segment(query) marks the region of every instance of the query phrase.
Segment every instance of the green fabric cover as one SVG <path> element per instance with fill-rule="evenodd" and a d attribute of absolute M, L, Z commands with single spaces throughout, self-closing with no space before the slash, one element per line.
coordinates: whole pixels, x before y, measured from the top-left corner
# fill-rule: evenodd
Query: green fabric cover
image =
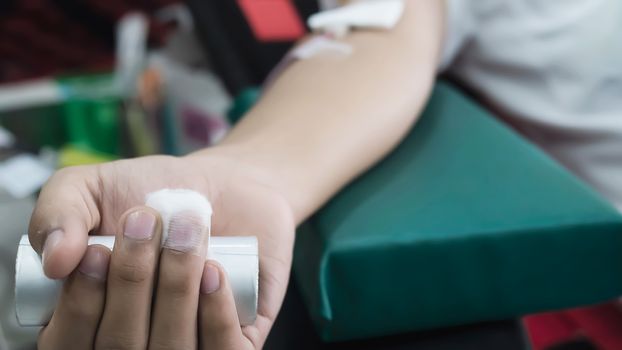
<path fill-rule="evenodd" d="M 416 127 L 399 147 L 383 161 L 344 189 L 298 230 L 294 260 L 295 276 L 315 324 L 324 340 L 347 340 L 512 317 L 534 312 L 597 302 L 622 294 L 622 218 L 613 208 L 574 176 L 447 84 L 440 83 Z M 374 143 L 374 135 L 369 135 L 369 142 Z"/>

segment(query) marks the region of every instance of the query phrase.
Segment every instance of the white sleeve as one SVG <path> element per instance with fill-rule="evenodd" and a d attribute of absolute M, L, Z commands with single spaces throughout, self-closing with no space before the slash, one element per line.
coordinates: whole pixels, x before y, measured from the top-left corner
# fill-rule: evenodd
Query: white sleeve
<path fill-rule="evenodd" d="M 445 0 L 446 4 L 445 37 L 438 69 L 439 73 L 447 70 L 452 63 L 459 54 L 469 40 L 474 36 L 476 28 L 476 20 L 472 6 L 475 5 L 472 3 L 482 0 Z"/>
<path fill-rule="evenodd" d="M 476 10 L 472 8 L 479 2 L 484 0 L 441 0 L 446 2 L 445 35 L 444 42 L 437 72 L 441 73 L 448 69 L 451 64 L 461 51 L 467 42 L 474 36 L 476 27 Z M 320 10 L 327 10 L 344 5 L 347 2 L 343 0 L 318 0 Z"/>

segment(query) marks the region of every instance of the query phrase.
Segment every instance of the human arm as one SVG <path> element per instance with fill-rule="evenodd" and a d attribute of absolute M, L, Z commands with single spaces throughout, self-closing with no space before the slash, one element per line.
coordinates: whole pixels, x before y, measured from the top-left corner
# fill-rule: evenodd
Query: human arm
<path fill-rule="evenodd" d="M 394 30 L 353 32 L 343 40 L 353 47 L 353 53 L 346 57 L 329 53 L 293 63 L 274 82 L 258 103 L 221 144 L 184 157 L 147 157 L 99 165 L 66 169 L 54 176 L 43 190 L 32 218 L 30 234 L 33 247 L 44 254 L 45 273 L 54 278 L 66 277 L 77 266 L 85 252 L 87 234 L 113 232 L 123 212 L 143 203 L 145 194 L 163 187 L 183 187 L 198 191 L 209 197 L 214 206 L 213 235 L 258 235 L 260 251 L 260 288 L 258 318 L 254 325 L 243 327 L 241 333 L 235 331 L 236 323 L 227 318 L 234 312 L 224 312 L 219 316 L 234 334 L 242 336 L 239 343 L 258 348 L 262 346 L 278 313 L 288 283 L 295 226 L 317 209 L 343 186 L 391 151 L 414 123 L 428 96 L 434 79 L 443 35 L 443 2 L 432 0 L 408 0 L 404 16 Z M 62 230 L 61 238 L 47 239 L 48 234 Z M 118 308 L 132 314 L 135 303 L 128 303 L 128 308 Z M 145 332 L 133 332 L 145 342 Z M 201 278 L 198 273 L 188 277 L 198 282 Z M 224 296 L 223 307 L 233 307 Z M 143 319 L 149 323 L 149 315 L 142 311 Z M 61 324 L 72 320 L 60 319 Z"/>
<path fill-rule="evenodd" d="M 353 54 L 345 56 L 341 54 L 328 52 L 309 59 L 295 62 L 274 82 L 258 103 L 234 129 L 219 147 L 244 162 L 268 169 L 276 175 L 277 189 L 290 201 L 297 222 L 301 221 L 316 209 L 345 184 L 383 157 L 399 142 L 416 120 L 426 101 L 435 77 L 444 33 L 444 1 L 409 0 L 402 18 L 394 29 L 389 31 L 354 31 L 342 40 L 353 48 Z M 209 149 L 197 154 L 210 153 Z"/>

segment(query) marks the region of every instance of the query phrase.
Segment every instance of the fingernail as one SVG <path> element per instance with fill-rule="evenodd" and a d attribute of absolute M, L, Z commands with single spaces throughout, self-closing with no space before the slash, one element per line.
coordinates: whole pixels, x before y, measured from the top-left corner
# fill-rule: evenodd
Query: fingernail
<path fill-rule="evenodd" d="M 47 235 L 46 239 L 44 243 L 42 254 L 42 261 L 45 266 L 47 259 L 55 248 L 63 239 L 64 233 L 61 229 L 56 229 Z"/>
<path fill-rule="evenodd" d="M 105 280 L 107 275 L 109 260 L 108 255 L 107 255 L 99 249 L 92 247 L 88 247 L 86 253 L 80 263 L 78 269 L 81 273 L 93 278 L 100 280 Z"/>
<path fill-rule="evenodd" d="M 154 229 L 156 224 L 156 220 L 155 216 L 151 213 L 146 211 L 136 211 L 128 215 L 125 222 L 124 232 L 124 236 L 132 239 L 139 240 L 146 240 L 151 239 L 154 233 Z"/>
<path fill-rule="evenodd" d="M 204 268 L 201 283 L 201 293 L 206 294 L 210 294 L 216 292 L 220 287 L 220 276 L 219 269 L 211 263 L 207 263 Z"/>
<path fill-rule="evenodd" d="M 163 246 L 166 248 L 184 252 L 193 252 L 202 255 L 206 249 L 207 229 L 202 218 L 194 213 L 180 212 L 171 218 L 168 225 L 168 234 Z"/>

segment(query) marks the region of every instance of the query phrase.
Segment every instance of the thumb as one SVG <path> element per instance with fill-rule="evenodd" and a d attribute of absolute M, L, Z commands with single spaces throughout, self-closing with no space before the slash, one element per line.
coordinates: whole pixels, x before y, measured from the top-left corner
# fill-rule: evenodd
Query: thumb
<path fill-rule="evenodd" d="M 42 255 L 44 273 L 50 278 L 58 279 L 68 276 L 78 265 L 86 250 L 88 238 L 88 233 L 99 225 L 100 217 L 96 199 L 100 196 L 98 192 L 94 193 L 99 187 L 89 185 L 97 182 L 98 176 L 95 166 L 83 166 L 62 169 L 55 173 L 42 189 L 31 218 L 29 229 L 29 237 L 31 244 L 36 251 Z"/>

